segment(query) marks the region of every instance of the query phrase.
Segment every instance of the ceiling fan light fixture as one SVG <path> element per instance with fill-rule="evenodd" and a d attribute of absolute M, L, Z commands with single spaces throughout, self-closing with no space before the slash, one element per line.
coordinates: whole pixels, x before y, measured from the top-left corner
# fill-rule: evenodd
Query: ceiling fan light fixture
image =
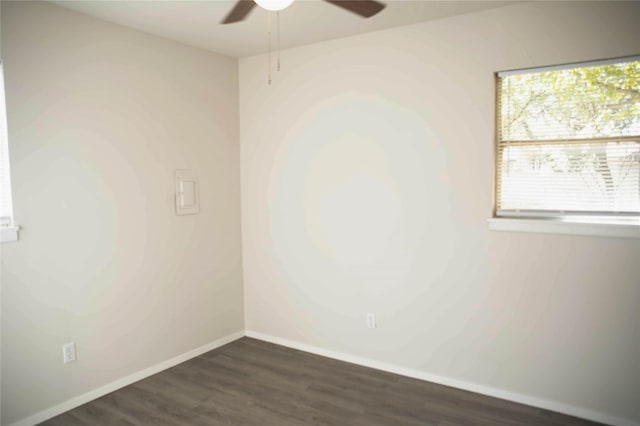
<path fill-rule="evenodd" d="M 254 0 L 256 4 L 257 4 L 262 8 L 271 11 L 278 11 L 282 10 L 286 8 L 292 4 L 294 0 Z"/>

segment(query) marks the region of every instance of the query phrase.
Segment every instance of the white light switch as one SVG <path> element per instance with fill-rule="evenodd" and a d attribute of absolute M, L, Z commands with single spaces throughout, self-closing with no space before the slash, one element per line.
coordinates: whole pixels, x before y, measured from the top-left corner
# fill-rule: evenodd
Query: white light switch
<path fill-rule="evenodd" d="M 196 172 L 193 170 L 175 170 L 175 185 L 176 215 L 186 215 L 199 213 L 199 207 L 198 180 Z"/>
<path fill-rule="evenodd" d="M 76 354 L 75 343 L 71 342 L 64 345 L 63 346 L 63 363 L 66 364 L 72 362 L 76 360 Z"/>
<path fill-rule="evenodd" d="M 373 329 L 376 328 L 376 318 L 374 313 L 368 313 L 366 314 L 367 328 Z"/>

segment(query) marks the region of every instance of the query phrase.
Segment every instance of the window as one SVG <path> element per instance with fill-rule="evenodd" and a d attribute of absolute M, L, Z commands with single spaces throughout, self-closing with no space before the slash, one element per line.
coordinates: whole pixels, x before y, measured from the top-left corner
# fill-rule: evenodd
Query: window
<path fill-rule="evenodd" d="M 1 241 L 5 242 L 17 240 L 18 232 L 18 227 L 13 224 L 13 209 L 9 160 L 8 137 L 6 115 L 6 109 L 4 85 L 4 79 L 2 62 L 0 62 L 0 160 L 0 221 Z"/>
<path fill-rule="evenodd" d="M 497 109 L 496 196 L 495 217 L 561 218 L 576 217 L 593 218 L 593 222 L 604 219 L 628 220 L 635 225 L 640 225 L 640 57 L 636 57 L 582 64 L 497 73 Z"/>

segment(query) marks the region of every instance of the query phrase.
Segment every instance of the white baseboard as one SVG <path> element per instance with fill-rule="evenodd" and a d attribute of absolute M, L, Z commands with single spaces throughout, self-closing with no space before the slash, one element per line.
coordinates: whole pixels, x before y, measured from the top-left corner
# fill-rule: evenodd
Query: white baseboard
<path fill-rule="evenodd" d="M 367 358 L 334 351 L 303 343 L 258 332 L 246 330 L 245 335 L 249 337 L 334 359 L 421 380 L 427 381 L 481 394 L 556 412 L 610 425 L 619 426 L 638 426 L 638 423 L 604 413 L 570 405 L 495 388 L 475 383 L 428 373 L 418 370 L 406 368 Z"/>
<path fill-rule="evenodd" d="M 112 382 L 37 413 L 14 423 L 8 426 L 32 426 L 49 419 L 119 389 L 167 369 L 238 339 L 244 337 L 245 333 L 241 331 L 226 336 L 187 352 Z"/>

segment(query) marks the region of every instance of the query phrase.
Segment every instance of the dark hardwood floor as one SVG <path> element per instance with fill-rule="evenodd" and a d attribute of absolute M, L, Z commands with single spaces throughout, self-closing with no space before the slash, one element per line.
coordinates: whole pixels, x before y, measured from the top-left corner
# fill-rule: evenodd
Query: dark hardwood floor
<path fill-rule="evenodd" d="M 249 338 L 243 338 L 105 396 L 43 423 L 47 425 L 253 425 L 260 426 L 319 425 L 390 426 L 399 425 L 433 425 L 443 426 L 466 425 L 591 425 L 595 423 L 519 404 L 317 356 Z"/>

